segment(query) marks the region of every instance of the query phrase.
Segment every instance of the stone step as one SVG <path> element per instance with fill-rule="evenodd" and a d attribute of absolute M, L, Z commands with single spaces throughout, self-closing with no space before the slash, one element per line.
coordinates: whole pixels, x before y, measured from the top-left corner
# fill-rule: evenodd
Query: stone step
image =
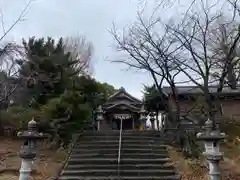
<path fill-rule="evenodd" d="M 163 170 L 159 169 L 155 170 L 137 170 L 139 169 L 133 170 L 119 170 L 119 172 L 116 168 L 116 170 L 102 169 L 101 170 L 97 169 L 91 169 L 87 170 L 64 170 L 62 174 L 65 176 L 72 176 L 70 175 L 79 176 L 106 176 L 106 174 L 109 176 L 119 176 L 117 175 L 124 176 L 165 176 L 176 175 L 176 173 L 172 170 Z"/>
<path fill-rule="evenodd" d="M 115 176 L 101 176 L 103 177 L 95 176 L 82 177 L 78 176 L 63 176 L 58 179 L 61 180 L 180 180 L 180 176 L 176 175 L 172 176 L 141 176 L 121 176 L 123 177 Z"/>
<path fill-rule="evenodd" d="M 67 164 L 82 164 L 86 163 L 97 164 L 117 164 L 117 158 L 103 158 L 105 157 L 97 158 L 71 158 L 71 156 Z M 121 163 L 122 165 L 129 164 L 146 164 L 144 163 L 151 164 L 162 164 L 170 162 L 170 159 L 168 158 L 158 158 L 154 159 L 146 158 L 142 159 L 128 158 L 121 158 Z"/>
<path fill-rule="evenodd" d="M 87 141 L 91 141 L 106 140 L 117 140 L 118 142 L 119 138 L 118 136 L 109 136 L 111 137 L 107 136 L 86 136 L 84 137 L 79 137 L 78 141 L 82 141 L 83 140 Z"/>
<path fill-rule="evenodd" d="M 164 139 L 160 138 L 152 138 L 148 137 L 150 138 L 146 137 L 122 137 L 122 140 L 128 141 L 126 140 L 137 141 L 142 141 L 143 142 L 148 141 L 152 141 L 156 142 L 165 143 L 166 141 Z"/>
<path fill-rule="evenodd" d="M 95 135 L 90 135 L 92 136 L 88 135 L 90 136 L 80 136 L 79 139 L 87 139 L 92 140 L 101 139 L 105 140 L 103 139 L 117 139 L 117 140 L 119 139 L 119 135 L 117 136 L 111 136 Z M 132 135 L 125 135 L 121 137 L 123 138 L 121 139 L 159 139 L 159 140 L 162 138 L 155 136 L 151 136 L 139 135 L 135 136 L 137 135 L 130 136 Z"/>
<path fill-rule="evenodd" d="M 111 130 L 97 131 L 87 130 L 82 133 L 81 134 L 86 136 L 87 135 L 93 135 L 91 134 L 98 135 L 119 135 L 120 131 L 121 130 Z M 146 135 L 150 134 L 151 135 L 158 134 L 162 133 L 160 131 L 152 130 L 139 130 L 141 131 L 137 130 L 123 130 L 122 132 L 123 136 L 125 134 L 131 134 L 135 135 L 138 134 L 142 134 Z"/>
<path fill-rule="evenodd" d="M 124 132 L 123 131 L 122 136 L 151 136 L 153 137 L 159 135 L 161 134 L 157 132 L 147 132 L 149 133 L 143 132 L 132 133 L 130 132 Z"/>
<path fill-rule="evenodd" d="M 165 147 L 167 146 L 162 143 L 155 142 L 149 141 L 144 142 L 138 141 L 125 141 L 123 140 L 121 144 L 122 146 L 126 145 L 124 146 L 131 146 L 129 145 L 138 146 L 140 144 L 141 144 L 140 147 L 144 145 L 147 146 L 156 146 L 163 147 L 167 148 Z M 91 142 L 81 141 L 77 143 L 74 145 L 76 146 L 86 145 L 93 146 L 95 145 L 106 146 L 104 145 L 109 146 L 107 145 L 112 146 L 119 146 L 119 142 L 112 142 L 114 141 L 107 142 L 109 141 L 93 142 L 93 141 Z"/>
<path fill-rule="evenodd" d="M 120 131 L 101 131 L 97 132 L 89 131 L 85 131 L 79 138 L 72 151 L 72 153 L 65 169 L 60 179 L 58 180 L 132 180 L 180 180 L 179 176 L 176 176 L 175 170 L 168 155 L 167 148 L 159 131 L 123 131 L 122 137 L 121 156 L 120 166 L 118 164 L 119 134 Z"/>
<path fill-rule="evenodd" d="M 119 130 L 111 130 L 97 131 L 96 131 L 89 130 L 85 131 L 81 134 L 85 136 L 88 135 L 110 135 L 108 136 L 113 135 L 119 135 Z"/>
<path fill-rule="evenodd" d="M 122 137 L 122 141 L 135 141 L 142 142 L 151 141 L 156 142 L 163 143 L 166 141 L 162 138 L 158 138 L 144 137 Z M 94 137 L 89 137 L 79 138 L 78 141 L 79 142 L 83 141 L 88 142 L 94 142 L 101 141 L 105 142 L 110 141 L 119 141 L 119 137 L 110 137 L 112 138 L 108 137 L 109 138 L 98 137 L 92 136 Z"/>
<path fill-rule="evenodd" d="M 97 146 L 102 145 L 102 146 L 105 145 L 111 145 L 109 146 L 115 145 L 116 146 L 117 145 L 118 147 L 119 143 L 120 142 L 114 141 L 116 142 L 112 141 L 99 141 L 101 142 L 95 141 L 88 142 L 86 141 L 80 141 L 76 143 L 75 142 L 75 146 L 87 145 L 91 145 L 89 146 L 94 145 L 99 145 Z"/>
<path fill-rule="evenodd" d="M 68 161 L 68 165 L 77 164 L 97 164 L 95 165 L 107 164 L 111 165 L 113 164 L 117 164 L 117 158 L 103 158 L 105 157 L 97 158 L 72 158 L 70 157 Z"/>
<path fill-rule="evenodd" d="M 145 149 L 148 148 L 149 150 L 152 149 L 158 149 L 167 150 L 167 146 L 159 144 L 145 143 L 127 143 L 122 143 L 121 145 L 121 149 L 128 148 L 141 148 Z M 78 143 L 74 145 L 74 148 L 82 148 L 93 149 L 98 148 L 96 149 L 103 148 L 114 148 L 118 149 L 119 147 L 119 143 L 101 143 Z"/>
<path fill-rule="evenodd" d="M 76 143 L 81 144 L 85 144 L 89 143 L 89 144 L 93 143 L 102 144 L 100 143 L 107 144 L 118 144 L 119 142 L 119 140 L 117 139 L 107 139 L 93 140 L 89 140 L 81 139 Z M 145 139 L 141 139 L 135 138 L 137 139 L 122 139 L 122 143 L 145 143 L 160 144 L 164 144 L 164 141 L 160 140 Z"/>
<path fill-rule="evenodd" d="M 121 154 L 121 156 L 119 157 L 124 158 L 158 158 L 156 159 L 163 158 L 167 158 L 170 156 L 166 153 L 161 154 L 163 153 L 129 153 L 127 154 Z"/>
<path fill-rule="evenodd" d="M 147 139 L 161 139 L 161 138 L 155 135 L 146 135 L 142 134 L 144 135 L 138 134 L 140 135 L 136 135 L 132 134 L 134 135 L 128 134 L 124 134 L 126 135 L 122 135 L 122 138 L 138 138 L 142 139 L 140 138 Z"/>
<path fill-rule="evenodd" d="M 157 153 L 123 153 L 125 154 L 121 154 L 121 158 L 164 158 L 168 157 L 168 154 L 164 153 L 165 154 Z M 118 153 L 111 154 L 109 153 L 103 153 L 97 152 L 95 153 L 73 154 L 72 153 L 71 158 L 85 158 L 83 157 L 88 158 L 86 157 L 91 158 L 105 157 L 108 158 L 116 158 L 118 157 Z"/>
<path fill-rule="evenodd" d="M 88 144 L 76 143 L 74 147 L 79 148 L 89 148 L 87 149 L 96 148 L 107 148 L 105 147 L 110 148 L 114 148 L 118 149 L 119 148 L 119 144 L 96 144 L 92 143 Z M 148 147 L 150 149 L 155 148 L 162 149 L 166 149 L 167 146 L 166 145 L 150 144 L 125 144 L 124 148 L 125 147 L 132 148 L 144 148 Z"/>
<path fill-rule="evenodd" d="M 157 164 L 129 164 L 124 165 L 119 165 L 119 168 L 122 170 L 138 169 L 139 170 L 156 169 L 171 170 L 175 170 L 175 168 L 170 164 L 165 164 L 161 165 Z M 86 164 L 79 164 L 69 165 L 68 164 L 67 169 L 72 170 L 76 170 L 81 169 L 79 170 L 90 169 L 105 169 L 114 170 L 118 169 L 118 165 L 117 164 L 107 165 L 109 164 L 105 165 L 88 164 L 84 163 Z"/>
<path fill-rule="evenodd" d="M 147 147 L 143 148 L 136 148 L 126 147 L 122 147 L 121 152 L 122 154 L 129 153 L 145 153 L 149 152 L 156 153 L 168 153 L 167 150 L 168 149 L 157 148 L 151 149 Z M 99 149 L 99 148 L 94 149 L 84 148 L 76 148 L 76 147 L 72 150 L 72 154 L 87 153 L 97 153 L 95 152 L 104 153 L 118 153 L 118 148 L 103 148 Z"/>
<path fill-rule="evenodd" d="M 122 165 L 131 164 L 146 164 L 144 163 L 151 164 L 162 164 L 162 165 L 166 163 L 170 162 L 170 158 L 166 157 L 167 158 L 157 158 L 153 159 L 149 158 L 140 158 L 142 159 L 136 158 L 128 158 L 122 157 L 121 159 L 121 163 Z"/>

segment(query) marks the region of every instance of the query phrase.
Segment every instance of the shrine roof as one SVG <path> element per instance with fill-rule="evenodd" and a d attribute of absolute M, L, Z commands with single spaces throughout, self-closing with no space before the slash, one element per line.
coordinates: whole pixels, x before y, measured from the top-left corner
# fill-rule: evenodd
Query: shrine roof
<path fill-rule="evenodd" d="M 120 97 L 123 98 L 130 100 L 133 102 L 137 103 L 142 104 L 142 101 L 138 99 L 130 94 L 129 94 L 122 86 L 119 90 L 110 96 L 108 97 L 107 101 L 111 101 L 112 100 Z"/>
<path fill-rule="evenodd" d="M 179 95 L 196 94 L 200 94 L 204 92 L 197 86 L 178 86 L 176 87 Z M 221 94 L 240 94 L 240 84 L 239 86 L 238 84 L 236 89 L 232 89 L 228 86 L 224 86 L 222 90 Z M 213 94 L 217 92 L 217 88 L 219 87 L 212 85 L 210 86 L 209 84 L 209 88 L 208 88 L 210 93 L 214 93 Z M 171 87 L 163 87 L 162 89 L 164 93 L 169 94 L 173 93 L 172 92 Z"/>
<path fill-rule="evenodd" d="M 141 108 L 139 108 L 130 104 L 122 102 L 118 103 L 117 103 L 110 106 L 104 108 L 105 110 L 109 110 L 115 108 L 124 109 L 122 110 L 127 109 L 128 109 L 135 112 L 139 112 Z"/>

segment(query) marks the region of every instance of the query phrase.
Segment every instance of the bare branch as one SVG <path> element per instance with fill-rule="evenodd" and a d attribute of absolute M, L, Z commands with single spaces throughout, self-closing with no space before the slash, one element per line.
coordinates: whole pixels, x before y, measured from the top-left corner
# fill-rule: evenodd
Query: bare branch
<path fill-rule="evenodd" d="M 69 52 L 72 59 L 72 60 L 76 61 L 76 65 L 75 63 L 74 67 L 79 73 L 83 74 L 87 73 L 91 73 L 92 69 L 92 63 L 93 47 L 92 43 L 88 42 L 85 37 L 81 36 L 75 36 L 73 37 L 66 37 L 64 40 L 64 47 L 66 52 Z"/>
<path fill-rule="evenodd" d="M 9 103 L 9 97 L 13 95 L 13 94 L 19 86 L 19 82 L 16 82 L 16 78 L 18 77 L 19 64 L 20 66 L 23 62 L 25 55 L 24 49 L 20 46 L 15 43 L 11 43 L 9 42 L 7 43 L 2 45 L 0 49 L 0 71 L 1 75 L 0 80 L 0 104 L 2 108 L 3 104 Z M 3 30 L 3 34 L 0 38 L 0 42 L 1 42 L 17 24 L 18 22 L 23 21 L 24 16 L 33 0 L 29 0 L 28 2 L 18 17 L 13 23 L 10 27 L 6 28 L 4 24 L 4 19 L 2 10 L 0 11 L 1 15 L 1 25 Z"/>
<path fill-rule="evenodd" d="M 33 0 L 29 0 L 29 1 L 26 5 L 24 9 L 23 9 L 18 17 L 13 23 L 10 27 L 5 30 L 4 31 L 3 35 L 0 37 L 0 41 L 2 41 L 7 34 L 16 26 L 18 22 L 23 21 L 23 17 L 24 17 L 26 12 L 31 4 Z M 2 22 L 3 24 L 3 21 Z M 3 26 L 4 28 L 4 25 Z"/>
<path fill-rule="evenodd" d="M 221 26 L 216 26 L 217 22 L 223 17 L 223 10 L 216 14 L 216 7 L 219 2 L 217 1 L 209 3 L 206 1 L 201 0 L 200 2 L 192 1 L 187 11 L 181 20 L 176 23 L 170 23 L 166 24 L 162 22 L 160 18 L 153 20 L 153 16 L 147 21 L 142 18 L 140 14 L 138 16 L 138 21 L 126 31 L 125 31 L 119 36 L 114 27 L 111 33 L 117 44 L 118 51 L 125 53 L 129 58 L 122 60 L 114 61 L 126 64 L 130 67 L 145 70 L 151 74 L 154 81 L 163 78 L 170 86 L 177 105 L 177 91 L 175 78 L 180 74 L 184 74 L 186 78 L 183 82 L 189 82 L 193 83 L 202 91 L 209 110 L 209 117 L 214 119 L 214 112 L 216 105 L 212 100 L 210 88 L 210 84 L 215 84 L 218 88 L 217 93 L 221 92 L 224 85 L 224 80 L 228 74 L 231 63 L 233 66 L 233 56 L 236 57 L 235 53 L 238 46 L 240 35 L 238 29 L 232 37 L 232 42 L 230 43 L 224 57 L 224 62 L 221 58 L 221 66 L 217 62 L 220 56 L 218 51 L 213 48 L 218 43 L 216 40 L 213 31 L 220 31 Z M 199 4 L 200 10 L 199 12 L 194 12 L 192 7 L 195 2 Z M 213 78 L 212 73 L 219 72 L 219 78 Z M 216 64 L 218 64 L 219 68 L 216 68 Z"/>

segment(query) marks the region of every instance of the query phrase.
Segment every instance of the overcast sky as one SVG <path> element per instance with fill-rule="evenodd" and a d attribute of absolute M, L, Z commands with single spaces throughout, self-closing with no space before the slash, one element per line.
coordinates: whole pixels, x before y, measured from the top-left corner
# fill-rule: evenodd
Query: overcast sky
<path fill-rule="evenodd" d="M 108 31 L 111 27 L 113 20 L 116 24 L 118 29 L 122 29 L 136 20 L 137 9 L 142 8 L 139 4 L 139 0 L 35 0 L 31 5 L 25 17 L 25 21 L 19 23 L 9 34 L 4 40 L 19 40 L 23 37 L 27 38 L 30 36 L 42 37 L 43 36 L 62 37 L 82 34 L 94 44 L 94 75 L 97 80 L 111 84 L 118 88 L 122 86 L 131 94 L 139 98 L 141 97 L 141 91 L 143 87 L 143 84 L 152 84 L 151 78 L 145 73 L 138 73 L 134 70 L 130 71 L 125 71 L 126 67 L 123 65 L 111 63 L 107 59 L 114 59 L 118 56 L 115 50 L 112 46 L 114 42 Z M 0 5 L 4 14 L 4 18 L 5 28 L 11 25 L 21 12 L 27 2 L 26 0 L 0 0 Z M 174 13 L 176 14 L 176 11 L 168 11 L 166 14 L 162 13 L 161 17 L 170 16 Z M 150 4 L 144 12 L 151 14 L 153 4 Z"/>

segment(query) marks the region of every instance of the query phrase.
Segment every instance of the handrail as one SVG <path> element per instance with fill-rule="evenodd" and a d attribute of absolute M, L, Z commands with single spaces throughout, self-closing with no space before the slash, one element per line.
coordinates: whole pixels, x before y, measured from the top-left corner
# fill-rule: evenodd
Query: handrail
<path fill-rule="evenodd" d="M 117 159 L 118 165 L 118 176 L 120 179 L 119 174 L 119 169 L 120 171 L 119 167 L 121 158 L 121 153 L 122 139 L 122 118 L 119 120 L 121 120 L 120 125 L 119 140 L 118 156 L 118 161 Z"/>
<path fill-rule="evenodd" d="M 67 156 L 64 161 L 62 165 L 61 166 L 61 167 L 58 172 L 56 178 L 59 178 L 62 174 L 64 170 L 67 166 L 67 164 L 69 160 L 72 153 L 74 147 L 77 142 L 77 141 L 81 135 L 81 133 L 76 133 L 78 134 L 74 134 L 72 140 L 73 138 L 73 141 L 70 145 L 69 149 L 68 150 Z"/>
<path fill-rule="evenodd" d="M 67 156 L 61 166 L 61 167 L 58 172 L 56 176 L 56 179 L 60 178 L 60 177 L 62 174 L 64 170 L 67 166 L 69 160 L 72 154 L 73 149 L 77 142 L 79 138 L 82 134 L 85 129 L 85 127 L 81 132 L 75 133 L 72 138 L 72 143 L 71 143 L 69 148 L 68 151 Z M 88 125 L 90 124 L 86 125 L 86 127 L 91 127 Z"/>
<path fill-rule="evenodd" d="M 121 120 L 120 126 L 119 139 L 119 143 L 118 156 L 118 164 L 120 164 L 121 152 L 122 136 L 122 118 Z"/>

